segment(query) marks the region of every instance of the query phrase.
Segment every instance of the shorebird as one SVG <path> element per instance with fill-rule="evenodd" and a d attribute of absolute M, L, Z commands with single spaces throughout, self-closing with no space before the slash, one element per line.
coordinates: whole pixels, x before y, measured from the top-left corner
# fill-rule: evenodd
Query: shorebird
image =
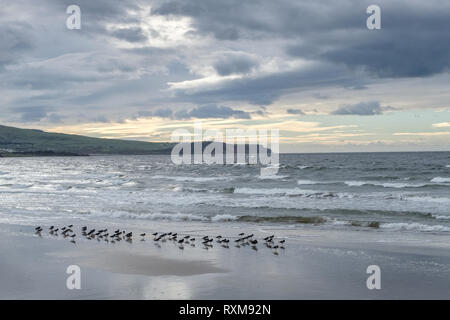
<path fill-rule="evenodd" d="M 155 236 L 158 235 L 158 232 L 156 232 L 151 235 Z"/>
<path fill-rule="evenodd" d="M 185 239 L 189 239 L 191 237 L 188 235 L 183 238 Z"/>
<path fill-rule="evenodd" d="M 184 239 L 182 239 L 177 242 L 180 244 L 182 244 L 184 241 Z"/>
<path fill-rule="evenodd" d="M 284 245 L 286 240 L 282 240 L 278 242 L 281 244 Z"/>
<path fill-rule="evenodd" d="M 146 235 L 146 233 L 144 233 L 140 234 L 141 237 L 145 237 Z"/>
<path fill-rule="evenodd" d="M 132 236 L 132 232 L 130 232 L 125 235 L 127 238 L 131 238 Z"/>
<path fill-rule="evenodd" d="M 239 236 L 244 236 L 244 233 L 240 233 L 240 234 L 237 235 Z"/>
<path fill-rule="evenodd" d="M 55 226 L 51 226 L 50 225 L 49 230 L 53 231 L 54 227 Z"/>
<path fill-rule="evenodd" d="M 87 227 L 85 226 L 84 226 L 80 229 L 84 232 L 87 231 Z"/>
<path fill-rule="evenodd" d="M 72 224 L 68 226 L 68 228 L 72 228 L 74 226 Z"/>
<path fill-rule="evenodd" d="M 254 245 L 258 243 L 259 242 L 255 239 L 256 240 L 251 240 L 250 243 Z"/>

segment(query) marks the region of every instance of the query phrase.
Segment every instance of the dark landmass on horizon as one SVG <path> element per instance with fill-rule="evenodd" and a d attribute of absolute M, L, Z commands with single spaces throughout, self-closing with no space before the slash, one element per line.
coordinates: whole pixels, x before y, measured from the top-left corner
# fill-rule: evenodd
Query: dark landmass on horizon
<path fill-rule="evenodd" d="M 46 132 L 41 130 L 33 129 L 24 129 L 0 125 L 0 157 L 21 157 L 44 156 L 79 156 L 102 155 L 170 155 L 176 143 L 162 142 L 162 143 L 128 140 L 96 138 L 78 135 Z M 212 142 L 205 140 L 202 144 L 202 150 Z M 245 153 L 248 154 L 249 150 L 249 145 L 245 144 Z M 191 152 L 194 153 L 194 143 L 191 143 Z M 234 145 L 234 150 L 236 156 L 238 145 Z M 226 154 L 226 144 L 223 144 L 224 152 Z M 258 153 L 262 146 L 257 145 Z M 270 154 L 270 149 L 263 149 Z"/>

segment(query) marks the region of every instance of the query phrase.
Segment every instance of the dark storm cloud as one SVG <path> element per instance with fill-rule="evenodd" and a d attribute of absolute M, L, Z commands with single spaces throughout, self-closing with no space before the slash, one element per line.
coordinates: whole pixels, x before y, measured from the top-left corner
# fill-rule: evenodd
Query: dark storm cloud
<path fill-rule="evenodd" d="M 154 111 L 142 111 L 138 112 L 138 117 L 156 117 L 174 119 L 179 120 L 198 119 L 219 118 L 224 119 L 228 118 L 245 119 L 250 119 L 251 117 L 250 113 L 240 110 L 235 109 L 225 106 L 220 106 L 212 104 L 196 107 L 190 110 L 184 110 L 174 111 L 168 108 L 162 109 L 157 109 Z"/>
<path fill-rule="evenodd" d="M 218 74 L 222 76 L 225 76 L 233 74 L 244 74 L 248 73 L 258 65 L 257 61 L 245 55 L 233 55 L 225 57 L 218 60 L 214 65 L 214 67 Z"/>
<path fill-rule="evenodd" d="M 196 1 L 173 0 L 164 2 L 152 11 L 155 14 L 193 17 L 196 31 L 203 34 L 211 33 L 220 40 L 225 31 L 234 30 L 232 39 L 236 40 L 240 37 L 263 38 L 290 38 L 299 44 L 288 45 L 287 52 L 291 56 L 315 60 L 344 64 L 354 69 L 363 69 L 378 77 L 423 77 L 447 71 L 450 65 L 450 4 L 444 1 L 436 0 L 426 1 L 391 1 L 383 0 L 376 2 L 381 8 L 381 30 L 367 30 L 366 25 L 366 9 L 373 1 L 348 0 L 340 1 L 320 0 L 312 2 L 304 2 L 284 0 L 270 3 L 262 0 L 257 0 L 245 3 L 237 0 L 223 1 Z"/>
<path fill-rule="evenodd" d="M 189 111 L 181 111 L 177 112 L 173 115 L 175 119 L 187 119 L 196 118 L 200 119 L 215 118 L 220 118 L 224 119 L 228 118 L 249 119 L 251 118 L 250 114 L 241 110 L 237 110 L 226 106 L 219 106 L 212 104 L 214 105 L 206 105 L 197 107 Z"/>
<path fill-rule="evenodd" d="M 111 31 L 111 35 L 116 38 L 130 42 L 141 42 L 146 40 L 147 38 L 144 33 L 142 29 L 138 27 L 133 27 L 135 28 L 124 28 L 118 29 Z"/>
<path fill-rule="evenodd" d="M 19 115 L 21 121 L 26 122 L 37 122 L 47 117 L 48 115 L 48 108 L 43 106 L 32 106 L 28 107 L 20 107 L 9 110 L 14 113 Z"/>
<path fill-rule="evenodd" d="M 0 25 L 0 72 L 7 65 L 14 63 L 18 60 L 20 55 L 32 48 L 32 37 L 30 33 L 31 26 L 24 24 L 17 23 L 9 25 Z"/>
<path fill-rule="evenodd" d="M 356 115 L 363 116 L 380 115 L 384 111 L 395 110 L 391 106 L 382 107 L 378 101 L 370 101 L 368 102 L 362 102 L 355 104 L 349 105 L 345 105 L 340 107 L 336 110 L 330 114 L 337 115 Z"/>
<path fill-rule="evenodd" d="M 310 88 L 317 88 L 333 86 L 345 87 L 351 89 L 357 88 L 363 85 L 365 80 L 361 79 L 349 74 L 347 68 L 340 66 L 322 63 L 315 63 L 297 70 L 279 72 L 267 75 L 237 79 L 224 83 L 220 87 L 206 88 L 197 88 L 192 92 L 182 89 L 176 90 L 177 98 L 182 101 L 190 101 L 196 103 L 205 103 L 224 101 L 247 101 L 252 104 L 259 105 L 270 105 L 282 95 L 285 93 Z"/>
<path fill-rule="evenodd" d="M 305 115 L 305 114 L 302 110 L 298 109 L 288 109 L 285 111 L 289 114 L 298 115 Z"/>

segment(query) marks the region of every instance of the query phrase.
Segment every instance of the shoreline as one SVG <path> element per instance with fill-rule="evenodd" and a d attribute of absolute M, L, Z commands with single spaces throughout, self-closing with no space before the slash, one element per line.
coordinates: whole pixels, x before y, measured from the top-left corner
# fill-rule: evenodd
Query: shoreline
<path fill-rule="evenodd" d="M 199 245 L 193 247 L 187 246 L 182 250 L 175 244 L 168 242 L 156 246 L 150 237 L 142 242 L 138 237 L 131 243 L 124 242 L 113 244 L 81 239 L 74 244 L 65 239 L 49 237 L 44 230 L 41 237 L 34 235 L 32 226 L 0 224 L 0 262 L 0 299 L 272 299 L 450 299 L 450 246 L 448 236 L 427 236 L 426 241 L 403 234 L 386 238 L 386 234 L 316 230 L 302 230 L 296 239 L 288 238 L 285 250 L 278 250 L 278 255 L 258 244 L 258 251 L 247 248 L 223 247 L 215 245 L 207 251 Z M 218 232 L 219 224 L 185 223 L 172 223 L 160 222 L 150 227 L 200 234 L 207 233 L 212 235 Z M 64 286 L 67 278 L 66 268 L 70 265 L 79 265 L 82 272 L 82 290 L 69 290 Z M 367 265 L 379 265 L 382 271 L 382 290 L 368 290 L 366 286 Z M 266 234 L 260 231 L 284 234 L 276 228 L 259 229 L 255 226 L 253 230 L 259 239 Z M 130 231 L 150 231 L 149 227 L 131 223 Z M 222 234 L 229 235 L 242 229 L 229 226 Z M 73 221 L 75 229 L 84 224 L 88 224 L 87 220 Z M 114 222 L 107 226 L 116 227 Z"/>

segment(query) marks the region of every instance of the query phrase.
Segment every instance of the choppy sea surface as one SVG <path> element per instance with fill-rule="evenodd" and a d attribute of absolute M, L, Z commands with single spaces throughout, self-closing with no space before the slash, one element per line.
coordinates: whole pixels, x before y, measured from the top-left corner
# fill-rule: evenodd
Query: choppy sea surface
<path fill-rule="evenodd" d="M 127 221 L 152 220 L 187 223 L 191 221 L 208 223 L 273 225 L 288 226 L 293 229 L 309 228 L 395 232 L 450 234 L 450 152 L 429 152 L 425 153 L 381 153 L 295 154 L 281 155 L 278 175 L 261 177 L 259 165 L 174 165 L 168 156 L 110 156 L 35 158 L 0 158 L 0 223 L 31 224 L 35 221 L 52 221 L 55 217 L 93 219 L 97 218 Z"/>

